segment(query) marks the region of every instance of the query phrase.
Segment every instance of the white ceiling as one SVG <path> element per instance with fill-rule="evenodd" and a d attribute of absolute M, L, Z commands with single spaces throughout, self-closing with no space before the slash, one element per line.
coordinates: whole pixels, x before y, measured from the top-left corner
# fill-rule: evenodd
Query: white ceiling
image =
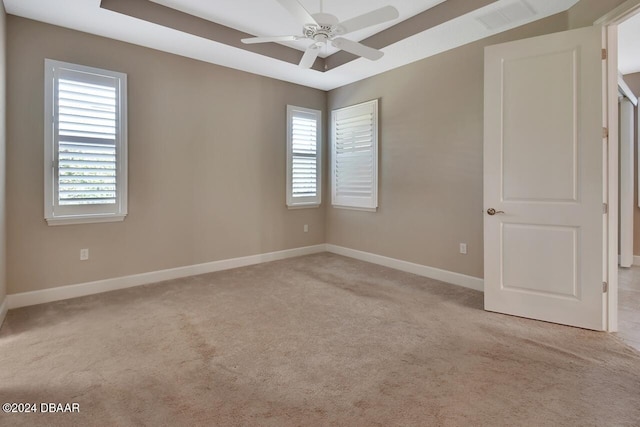
<path fill-rule="evenodd" d="M 618 30 L 619 52 L 619 68 L 622 74 L 627 74 L 640 72 L 640 14 L 636 14 L 636 15 L 619 25 Z"/>
<path fill-rule="evenodd" d="M 324 90 L 330 90 L 398 67 L 565 10 L 575 4 L 579 0 L 499 0 L 485 7 L 456 18 L 383 48 L 385 55 L 381 60 L 373 62 L 360 58 L 325 72 L 301 69 L 297 65 L 182 32 L 100 8 L 100 0 L 3 0 L 7 13 L 164 51 L 199 60 Z M 299 34 L 299 25 L 276 0 L 152 0 L 158 3 L 255 35 Z M 401 18 L 388 24 L 392 25 L 442 2 L 441 0 L 324 0 L 324 10 L 344 20 L 388 4 L 394 5 L 400 12 Z M 487 14 L 523 1 L 535 14 L 530 17 L 510 22 L 491 30 L 477 19 Z M 369 31 L 350 34 L 348 38 L 359 40 L 385 28 L 383 24 Z M 311 13 L 319 12 L 319 0 L 300 0 Z M 297 48 L 304 49 L 304 44 Z"/>
<path fill-rule="evenodd" d="M 221 8 L 219 2 L 198 0 L 151 0 L 151 1 L 257 36 L 300 35 L 302 27 L 284 8 L 274 1 L 238 0 L 229 1 Z M 335 15 L 341 22 L 359 15 L 366 11 L 374 10 L 389 4 L 395 5 L 400 14 L 399 19 L 348 34 L 350 39 L 360 41 L 445 1 L 446 0 L 358 0 L 298 0 L 311 15 L 321 12 L 321 1 L 322 1 L 322 11 Z M 309 41 L 282 43 L 303 51 L 308 47 Z M 323 49 L 319 56 L 324 57 L 336 52 L 336 48 L 329 45 L 328 49 Z"/>

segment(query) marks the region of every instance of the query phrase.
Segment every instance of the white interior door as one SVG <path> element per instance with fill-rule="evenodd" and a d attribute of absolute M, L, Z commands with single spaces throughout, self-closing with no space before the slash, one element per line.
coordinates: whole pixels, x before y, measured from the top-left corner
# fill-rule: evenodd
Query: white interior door
<path fill-rule="evenodd" d="M 604 330 L 604 304 L 603 287 L 605 259 L 606 217 L 603 213 L 605 159 L 606 147 L 603 143 L 603 88 L 602 33 L 600 28 L 590 27 L 487 47 L 485 57 L 484 213 L 485 310 L 598 330 Z"/>

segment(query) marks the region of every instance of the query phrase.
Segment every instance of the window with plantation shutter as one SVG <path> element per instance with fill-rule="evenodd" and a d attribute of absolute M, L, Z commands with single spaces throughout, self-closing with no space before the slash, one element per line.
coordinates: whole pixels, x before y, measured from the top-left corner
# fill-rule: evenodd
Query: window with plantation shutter
<path fill-rule="evenodd" d="M 318 207 L 321 202 L 321 165 L 320 161 L 321 145 L 321 111 L 288 105 L 287 111 L 287 206 L 291 208 L 308 207 Z"/>
<path fill-rule="evenodd" d="M 375 211 L 377 207 L 378 167 L 378 100 L 368 102 L 332 111 L 332 157 L 331 161 L 332 181 L 332 205 L 339 207 Z"/>
<path fill-rule="evenodd" d="M 96 222 L 122 221 L 127 213 L 127 193 L 126 87 L 126 74 L 119 73 L 46 59 L 45 64 L 45 218 L 50 225 Z"/>

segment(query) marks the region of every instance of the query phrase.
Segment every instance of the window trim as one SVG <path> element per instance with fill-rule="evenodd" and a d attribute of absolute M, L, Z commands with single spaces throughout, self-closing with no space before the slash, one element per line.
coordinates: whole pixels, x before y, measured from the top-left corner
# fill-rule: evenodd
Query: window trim
<path fill-rule="evenodd" d="M 291 105 L 287 105 L 286 138 L 286 202 L 288 209 L 318 208 L 321 204 L 322 198 L 322 111 L 308 108 Z M 316 121 L 316 196 L 300 198 L 302 200 L 294 200 L 292 179 L 293 169 L 293 158 L 292 145 L 293 141 L 292 128 L 292 121 L 296 112 L 313 115 Z"/>
<path fill-rule="evenodd" d="M 44 216 L 48 226 L 108 222 L 119 222 L 124 220 L 127 214 L 128 189 L 127 176 L 128 169 L 127 112 L 127 75 L 123 73 L 75 64 L 45 58 L 44 68 L 45 81 L 44 88 L 44 119 L 45 123 L 44 138 Z M 56 204 L 57 192 L 57 148 L 55 106 L 57 99 L 57 84 L 59 70 L 68 70 L 73 72 L 84 73 L 98 77 L 116 79 L 116 89 L 118 98 L 116 142 L 116 202 L 114 208 L 107 210 L 99 208 L 108 205 L 79 205 L 61 206 Z"/>
<path fill-rule="evenodd" d="M 379 103 L 377 99 L 337 109 L 332 110 L 331 121 L 331 174 L 332 196 L 332 204 L 333 208 L 372 212 L 377 212 L 378 205 L 379 165 L 379 136 L 378 132 L 379 122 Z M 336 175 L 336 158 L 337 160 L 336 133 L 337 115 L 342 112 L 368 106 L 371 108 L 372 120 L 372 145 L 371 149 L 372 161 L 372 180 L 371 197 L 363 200 L 359 200 L 355 198 L 341 198 L 337 196 Z"/>

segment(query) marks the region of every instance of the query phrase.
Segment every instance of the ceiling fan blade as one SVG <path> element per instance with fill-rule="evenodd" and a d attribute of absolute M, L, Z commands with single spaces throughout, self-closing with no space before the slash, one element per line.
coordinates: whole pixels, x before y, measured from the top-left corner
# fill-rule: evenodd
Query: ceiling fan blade
<path fill-rule="evenodd" d="M 386 6 L 381 8 L 380 8 L 364 14 L 345 21 L 339 24 L 339 28 L 342 30 L 341 34 L 345 34 L 395 19 L 399 17 L 399 12 L 394 6 Z"/>
<path fill-rule="evenodd" d="M 245 38 L 241 39 L 242 43 L 251 44 L 273 42 L 295 41 L 300 39 L 304 37 L 293 36 L 275 36 L 257 37 Z"/>
<path fill-rule="evenodd" d="M 305 8 L 296 0 L 277 0 L 289 13 L 297 19 L 300 24 L 304 25 L 309 24 L 313 24 L 318 25 L 317 21 L 313 18 Z"/>
<path fill-rule="evenodd" d="M 322 45 L 315 43 L 308 47 L 303 56 L 299 64 L 300 67 L 303 68 L 308 69 L 312 67 L 320 51 Z"/>
<path fill-rule="evenodd" d="M 358 42 L 343 38 L 337 38 L 332 41 L 333 46 L 337 48 L 373 61 L 380 59 L 384 56 L 384 52 L 364 45 Z"/>

